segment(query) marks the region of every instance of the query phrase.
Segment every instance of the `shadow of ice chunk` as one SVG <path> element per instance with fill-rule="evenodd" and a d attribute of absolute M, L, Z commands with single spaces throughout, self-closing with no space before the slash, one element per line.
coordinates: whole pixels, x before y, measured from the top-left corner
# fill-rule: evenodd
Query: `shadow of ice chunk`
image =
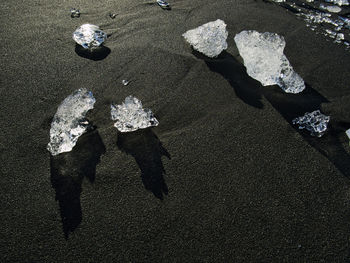
<path fill-rule="evenodd" d="M 223 50 L 227 49 L 227 44 L 226 40 L 228 35 L 226 28 L 226 24 L 222 20 L 218 19 L 218 20 L 207 23 L 186 32 L 182 35 L 189 44 L 193 46 L 194 49 L 204 54 L 209 57 L 213 58 L 218 56 Z"/>
<path fill-rule="evenodd" d="M 240 54 L 244 61 L 244 64 L 247 70 L 247 74 L 251 77 L 259 81 L 263 86 L 274 85 L 276 84 L 282 88 L 286 93 L 299 93 L 305 89 L 305 84 L 303 80 L 293 69 L 283 52 L 286 43 L 283 37 L 277 34 L 268 32 L 262 33 L 252 30 L 250 31 L 243 31 L 236 35 L 234 39 Z"/>
<path fill-rule="evenodd" d="M 136 98 L 132 96 L 128 96 L 125 100 L 121 105 L 111 105 L 111 119 L 117 122 L 113 125 L 121 132 L 130 132 L 135 131 L 139 129 L 142 129 L 153 126 L 157 126 L 159 123 L 157 119 L 153 115 L 152 111 L 149 109 L 143 109 L 141 101 Z"/>
<path fill-rule="evenodd" d="M 318 110 L 312 112 L 311 113 L 307 112 L 304 116 L 298 117 L 292 120 L 292 123 L 299 126 L 299 129 L 306 129 L 310 132 L 312 136 L 315 136 L 320 137 L 326 132 L 328 123 L 330 119 L 330 117 L 323 114 Z"/>
<path fill-rule="evenodd" d="M 86 113 L 91 109 L 92 109 L 96 100 L 93 96 L 92 92 L 88 91 L 85 89 L 79 89 L 69 96 L 60 104 L 54 117 L 51 124 L 50 135 L 50 141 L 47 148 L 53 156 L 57 155 L 63 152 L 68 152 L 72 150 L 76 143 L 78 139 L 86 130 L 89 125 L 88 121 L 85 118 Z"/>

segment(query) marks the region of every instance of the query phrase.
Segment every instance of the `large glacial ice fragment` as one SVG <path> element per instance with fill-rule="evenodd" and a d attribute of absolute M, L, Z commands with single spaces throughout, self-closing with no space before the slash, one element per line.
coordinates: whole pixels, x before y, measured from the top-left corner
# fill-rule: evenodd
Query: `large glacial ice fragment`
<path fill-rule="evenodd" d="M 277 34 L 268 32 L 262 33 L 252 30 L 250 31 L 243 31 L 236 35 L 234 39 L 240 54 L 244 61 L 244 64 L 247 69 L 248 75 L 257 80 L 265 86 L 278 84 L 286 93 L 299 93 L 305 89 L 305 84 L 303 80 L 293 69 L 283 52 L 286 43 L 283 37 Z"/>
<path fill-rule="evenodd" d="M 85 118 L 86 113 L 91 109 L 92 109 L 96 100 L 93 96 L 92 92 L 88 91 L 85 89 L 79 89 L 69 96 L 63 100 L 63 101 L 59 106 L 51 124 L 50 135 L 50 141 L 47 148 L 51 153 L 53 155 L 57 155 L 63 152 L 68 152 L 72 150 L 76 143 L 78 139 L 86 130 L 88 126 L 88 122 Z"/>
<path fill-rule="evenodd" d="M 207 23 L 194 29 L 190 30 L 186 32 L 182 35 L 189 44 L 193 46 L 194 49 L 204 54 L 209 57 L 215 57 L 219 55 L 223 50 L 227 49 L 227 44 L 226 40 L 228 35 L 226 28 L 226 24 L 222 20 L 218 19 L 218 20 Z"/>
<path fill-rule="evenodd" d="M 292 120 L 292 124 L 300 126 L 297 128 L 302 129 L 307 129 L 311 134 L 313 136 L 321 137 L 325 132 L 327 128 L 328 123 L 330 119 L 330 117 L 323 114 L 318 110 L 317 110 L 310 113 L 308 112 L 303 115 L 305 116 L 298 117 Z"/>
<path fill-rule="evenodd" d="M 158 125 L 159 123 L 157 119 L 153 115 L 152 111 L 149 109 L 143 109 L 142 104 L 140 100 L 132 96 L 128 96 L 125 100 L 121 105 L 111 105 L 111 119 L 117 122 L 113 125 L 121 132 L 131 132 L 136 130 Z"/>
<path fill-rule="evenodd" d="M 98 26 L 90 24 L 83 24 L 75 30 L 73 34 L 73 38 L 75 41 L 77 43 L 86 49 L 92 49 L 100 46 L 107 38 L 107 34 L 101 30 Z"/>

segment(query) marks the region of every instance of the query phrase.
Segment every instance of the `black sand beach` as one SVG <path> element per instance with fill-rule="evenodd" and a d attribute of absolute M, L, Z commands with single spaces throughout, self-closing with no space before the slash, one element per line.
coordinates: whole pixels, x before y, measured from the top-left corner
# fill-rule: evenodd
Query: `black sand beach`
<path fill-rule="evenodd" d="M 1 262 L 300 262 L 350 262 L 350 145 L 344 131 L 350 127 L 349 51 L 313 32 L 291 12 L 267 1 L 251 0 L 190 1 L 170 0 L 172 10 L 163 10 L 153 1 L 80 1 L 14 0 L 1 2 L 0 141 Z M 250 29 L 265 32 L 274 32 L 286 37 L 285 55 L 308 85 L 302 94 L 286 94 L 277 86 L 265 87 L 247 75 L 233 38 L 239 32 Z M 54 157 L 46 150 L 52 118 L 63 99 L 79 88 L 91 89 L 97 102 L 87 116 L 95 128 L 81 137 L 73 151 Z M 110 103 L 120 103 L 130 94 L 140 99 L 145 107 L 152 109 L 159 122 L 159 126 L 127 134 L 118 133 L 110 117 Z M 215 59 L 209 59 L 194 52 L 181 35 L 188 30 L 217 19 L 226 21 L 228 33 L 228 49 Z M 109 36 L 101 53 L 92 58 L 85 55 L 72 39 L 73 31 L 84 22 L 99 25 Z M 293 118 L 318 108 L 331 117 L 328 133 L 321 138 L 314 138 L 290 125 Z M 80 8 L 81 18 L 70 18 L 70 7 Z M 131 80 L 127 87 L 120 84 L 123 79 Z M 114 20 L 108 16 L 111 12 L 118 14 Z"/>

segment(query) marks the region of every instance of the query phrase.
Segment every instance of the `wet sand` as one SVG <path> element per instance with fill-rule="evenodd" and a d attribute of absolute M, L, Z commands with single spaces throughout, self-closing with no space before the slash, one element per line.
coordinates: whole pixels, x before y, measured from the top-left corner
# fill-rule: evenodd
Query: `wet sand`
<path fill-rule="evenodd" d="M 1 262 L 348 262 L 350 254 L 349 236 L 350 222 L 350 147 L 345 132 L 350 126 L 349 52 L 308 29 L 303 21 L 281 7 L 262 1 L 207 0 L 171 1 L 172 10 L 163 10 L 153 1 L 79 1 L 1 1 L 1 80 L 0 142 Z M 236 33 L 250 29 L 265 32 L 275 32 L 286 37 L 285 55 L 307 84 L 307 89 L 299 95 L 286 94 L 277 86 L 264 87 L 247 75 L 233 39 Z M 73 151 L 52 158 L 46 149 L 51 120 L 62 100 L 78 88 L 86 88 L 92 91 L 97 101 L 88 118 L 95 127 L 80 138 Z M 127 95 L 134 95 L 153 111 L 159 122 L 159 126 L 127 134 L 118 133 L 110 118 L 110 103 L 121 103 Z M 181 36 L 185 31 L 219 18 L 227 22 L 228 49 L 216 59 L 208 59 L 194 52 Z M 87 57 L 72 40 L 72 32 L 84 22 L 99 25 L 109 36 L 101 53 L 94 57 Z M 316 108 L 331 116 L 329 132 L 323 138 L 314 138 L 292 126 L 291 119 Z M 71 18 L 69 12 L 71 6 L 81 9 L 81 18 Z M 131 81 L 128 86 L 121 85 L 124 78 Z M 114 20 L 109 17 L 110 11 L 118 14 Z"/>

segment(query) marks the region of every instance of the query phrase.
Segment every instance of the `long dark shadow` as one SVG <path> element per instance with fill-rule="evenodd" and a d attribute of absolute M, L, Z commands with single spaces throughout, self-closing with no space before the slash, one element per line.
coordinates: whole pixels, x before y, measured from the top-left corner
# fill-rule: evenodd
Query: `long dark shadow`
<path fill-rule="evenodd" d="M 51 183 L 56 192 L 55 200 L 59 202 L 63 231 L 66 239 L 68 239 L 70 233 L 74 231 L 80 224 L 82 220 L 82 211 L 80 201 L 80 195 L 82 191 L 82 182 L 85 177 L 92 183 L 95 181 L 96 167 L 100 160 L 101 155 L 105 153 L 105 147 L 97 130 L 93 128 L 93 129 L 82 135 L 71 152 L 62 153 L 56 156 L 51 156 L 50 162 L 51 166 Z"/>
<path fill-rule="evenodd" d="M 263 87 L 263 93 L 265 97 L 278 112 L 289 122 L 290 124 L 295 117 L 303 116 L 306 112 L 311 112 L 322 108 L 322 103 L 330 103 L 327 99 L 310 86 L 306 84 L 306 89 L 302 92 L 298 94 L 292 94 L 284 93 L 279 87 L 275 86 Z M 303 137 L 308 143 L 326 157 L 329 161 L 333 163 L 338 170 L 344 175 L 350 178 L 350 156 L 343 147 L 340 137 L 343 135 L 346 129 L 350 128 L 350 123 L 338 122 L 331 117 L 330 122 L 326 134 L 319 138 L 311 136 L 306 130 L 299 130 L 296 126 L 292 125 Z"/>
<path fill-rule="evenodd" d="M 217 58 L 211 59 L 206 57 L 195 51 L 192 52 L 195 56 L 204 60 L 211 71 L 221 74 L 231 85 L 234 89 L 237 95 L 242 101 L 251 106 L 258 108 L 263 108 L 262 98 L 265 97 L 269 102 L 284 118 L 287 122 L 291 124 L 295 130 L 303 136 L 304 140 L 326 157 L 329 161 L 333 163 L 342 174 L 350 178 L 350 157 L 344 148 L 340 139 L 346 129 L 350 128 L 350 123 L 340 122 L 331 119 L 327 133 L 321 138 L 314 137 L 304 130 L 299 130 L 296 126 L 292 125 L 292 120 L 297 117 L 304 115 L 307 112 L 311 112 L 315 110 L 321 109 L 321 104 L 330 102 L 326 98 L 310 86 L 306 84 L 306 88 L 302 93 L 296 94 L 291 94 L 283 92 L 277 85 L 264 87 L 257 81 L 251 78 L 247 73 L 245 67 L 230 54 L 225 51 L 220 54 Z"/>
<path fill-rule="evenodd" d="M 259 82 L 251 78 L 247 75 L 245 67 L 235 59 L 232 55 L 225 51 L 222 52 L 218 57 L 213 59 L 209 58 L 194 50 L 191 52 L 198 58 L 203 59 L 211 71 L 221 74 L 224 78 L 228 81 L 235 91 L 236 95 L 244 102 L 249 105 L 258 108 L 263 108 L 263 104 L 261 101 L 262 97 L 261 90 L 261 86 Z"/>
<path fill-rule="evenodd" d="M 152 192 L 154 196 L 162 200 L 163 198 L 163 194 L 168 195 L 168 188 L 164 179 L 165 170 L 162 161 L 162 156 L 166 156 L 169 160 L 171 157 L 151 128 L 146 129 L 143 129 L 129 133 L 118 133 L 118 138 L 117 145 L 120 150 L 134 157 L 141 171 L 141 176 L 145 189 Z"/>
<path fill-rule="evenodd" d="M 76 54 L 80 56 L 81 57 L 95 61 L 97 61 L 105 59 L 111 52 L 111 51 L 109 48 L 102 45 L 102 46 L 95 48 L 92 50 L 86 49 L 81 46 L 82 45 L 76 44 L 75 49 Z"/>

